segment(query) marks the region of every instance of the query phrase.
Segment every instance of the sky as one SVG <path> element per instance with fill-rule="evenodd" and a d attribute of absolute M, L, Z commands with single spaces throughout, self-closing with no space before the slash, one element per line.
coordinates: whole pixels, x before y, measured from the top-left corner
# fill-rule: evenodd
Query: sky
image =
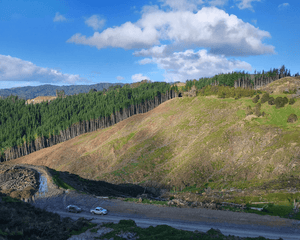
<path fill-rule="evenodd" d="M 292 75 L 300 71 L 299 51 L 300 45 L 300 0 L 155 0 L 151 1 L 139 0 L 112 0 L 108 1 L 90 0 L 81 1 L 77 0 L 0 0 L 0 89 L 28 86 L 37 86 L 46 84 L 59 85 L 89 85 L 99 83 L 131 83 L 144 80 L 172 82 L 211 77 L 217 74 L 238 71 L 253 72 L 278 68 L 283 65 L 290 70 Z"/>

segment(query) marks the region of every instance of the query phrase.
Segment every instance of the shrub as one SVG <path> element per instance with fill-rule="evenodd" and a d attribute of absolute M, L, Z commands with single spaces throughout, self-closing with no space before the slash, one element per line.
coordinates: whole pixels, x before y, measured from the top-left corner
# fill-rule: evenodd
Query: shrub
<path fill-rule="evenodd" d="M 246 116 L 253 114 L 253 112 L 250 105 L 248 107 L 247 105 L 246 112 Z"/>
<path fill-rule="evenodd" d="M 290 114 L 287 120 L 287 122 L 292 123 L 296 122 L 298 119 L 296 114 Z"/>
<path fill-rule="evenodd" d="M 268 101 L 270 97 L 269 94 L 270 93 L 264 93 L 261 99 L 261 102 L 262 104 Z"/>
<path fill-rule="evenodd" d="M 280 97 L 277 97 L 274 102 L 276 106 L 276 108 L 284 107 L 285 103 L 285 102 L 284 98 Z"/>
<path fill-rule="evenodd" d="M 293 105 L 295 102 L 295 98 L 290 98 L 289 103 L 289 105 Z"/>
<path fill-rule="evenodd" d="M 283 97 L 284 105 L 288 103 L 289 102 L 287 97 L 284 97 L 284 99 Z"/>
<path fill-rule="evenodd" d="M 272 97 L 271 96 L 268 100 L 268 104 L 270 105 L 274 105 L 275 103 L 275 99 Z"/>
<path fill-rule="evenodd" d="M 259 95 L 256 95 L 252 100 L 253 103 L 257 103 L 260 98 Z"/>
<path fill-rule="evenodd" d="M 259 117 L 260 115 L 261 117 L 261 111 L 260 113 L 261 107 L 261 103 L 259 103 L 255 106 L 254 113 L 255 115 Z"/>
<path fill-rule="evenodd" d="M 285 94 L 289 94 L 289 90 L 285 89 L 287 90 L 283 90 L 284 95 Z"/>

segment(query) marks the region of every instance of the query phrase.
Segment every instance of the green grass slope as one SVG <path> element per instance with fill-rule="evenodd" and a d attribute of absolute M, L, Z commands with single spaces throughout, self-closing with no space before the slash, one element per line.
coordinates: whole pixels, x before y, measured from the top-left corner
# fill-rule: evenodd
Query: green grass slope
<path fill-rule="evenodd" d="M 192 98 L 186 97 L 169 100 L 147 113 L 134 116 L 108 128 L 80 136 L 68 141 L 12 161 L 14 162 L 44 165 L 60 171 L 67 171 L 79 175 L 84 178 L 106 181 L 113 183 L 133 183 L 142 185 L 151 182 L 177 189 L 197 192 L 205 186 L 220 190 L 232 188 L 245 189 L 261 189 L 269 191 L 291 187 L 299 188 L 300 159 L 299 155 L 300 125 L 299 120 L 293 123 L 287 123 L 288 116 L 293 113 L 300 117 L 300 100 L 292 105 L 287 104 L 282 108 L 276 109 L 275 105 L 269 105 L 268 102 L 262 104 L 261 111 L 267 113 L 262 117 L 257 117 L 253 115 L 246 116 L 247 106 L 254 108 L 255 104 L 251 98 L 241 98 L 236 100 L 232 98 L 221 99 L 214 96 L 198 96 Z M 273 97 L 288 96 L 285 94 L 269 94 Z"/>

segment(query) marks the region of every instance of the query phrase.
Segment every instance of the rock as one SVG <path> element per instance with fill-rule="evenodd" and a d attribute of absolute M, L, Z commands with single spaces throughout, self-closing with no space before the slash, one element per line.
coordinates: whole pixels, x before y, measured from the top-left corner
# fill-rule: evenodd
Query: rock
<path fill-rule="evenodd" d="M 122 232 L 116 235 L 122 238 L 129 239 L 137 239 L 135 238 L 136 234 L 137 233 L 126 232 L 120 231 Z"/>
<path fill-rule="evenodd" d="M 7 164 L 2 164 L 4 165 L 0 165 L 0 180 L 1 192 L 7 194 L 11 197 L 19 199 L 23 199 L 23 200 L 28 202 L 34 194 L 38 191 L 39 185 L 39 174 L 37 171 L 20 166 Z M 8 189 L 10 191 L 8 194 Z"/>

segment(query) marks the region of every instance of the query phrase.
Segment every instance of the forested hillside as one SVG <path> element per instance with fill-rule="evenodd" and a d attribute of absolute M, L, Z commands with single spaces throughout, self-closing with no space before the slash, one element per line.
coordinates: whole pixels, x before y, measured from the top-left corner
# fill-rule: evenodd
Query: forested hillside
<path fill-rule="evenodd" d="M 136 84 L 135 87 L 128 84 L 122 87 L 118 86 L 111 87 L 109 91 L 101 91 L 97 92 L 91 91 L 87 94 L 81 94 L 55 99 L 49 103 L 45 102 L 33 105 L 34 104 L 25 105 L 25 100 L 20 99 L 16 96 L 11 96 L 5 99 L 0 100 L 0 140 L 1 158 L 7 160 L 22 156 L 43 148 L 68 140 L 83 133 L 110 126 L 134 114 L 147 112 L 168 99 L 175 97 L 175 93 L 176 87 L 172 87 L 168 84 L 163 82 L 157 82 L 153 83 L 145 82 L 142 84 Z"/>
<path fill-rule="evenodd" d="M 206 86 L 213 85 L 247 88 L 255 88 L 261 86 L 291 74 L 283 65 L 280 70 L 275 68 L 269 71 L 250 75 L 244 72 L 234 72 L 226 74 L 220 74 L 210 78 L 202 78 L 198 80 L 187 80 L 185 86 L 179 90 L 177 87 L 164 82 L 157 82 L 143 81 L 139 83 L 127 84 L 122 87 L 121 85 L 110 85 L 108 88 L 101 91 L 96 91 L 90 86 L 85 86 L 89 89 L 89 93 L 80 93 L 77 95 L 72 95 L 66 90 L 66 96 L 60 97 L 50 103 L 46 102 L 34 105 L 30 104 L 26 105 L 24 99 L 21 99 L 17 96 L 10 96 L 0 100 L 0 161 L 14 159 L 49 146 L 71 139 L 81 134 L 110 126 L 131 116 L 140 113 L 144 113 L 156 107 L 163 102 L 167 100 L 181 95 L 182 92 L 191 90 L 192 86 L 195 86 L 198 92 L 202 91 L 206 91 Z M 226 92 L 219 93 L 224 97 Z M 235 97 L 237 98 L 241 97 L 242 93 Z"/>
<path fill-rule="evenodd" d="M 199 90 L 208 85 L 220 85 L 234 87 L 252 88 L 256 89 L 262 86 L 284 77 L 291 76 L 290 70 L 289 70 L 283 65 L 280 69 L 274 68 L 269 71 L 255 72 L 254 74 L 250 74 L 244 71 L 242 72 L 235 72 L 224 74 L 226 73 L 218 74 L 211 78 L 201 78 L 198 80 L 195 79 L 191 80 L 187 80 L 185 87 L 181 90 L 185 91 L 189 91 L 193 85 Z M 293 75 L 295 76 L 299 76 L 299 72 Z"/>
<path fill-rule="evenodd" d="M 60 91 L 64 91 L 66 95 L 72 95 L 82 93 L 87 93 L 92 89 L 96 89 L 97 91 L 101 91 L 115 85 L 123 86 L 125 84 L 121 83 L 115 83 L 117 84 L 108 83 L 97 83 L 99 84 L 89 85 L 80 85 L 62 86 L 48 85 L 50 84 L 40 86 L 32 87 L 33 86 L 4 89 L 0 89 L 0 96 L 4 98 L 5 98 L 11 95 L 17 96 L 21 99 L 25 99 L 25 100 L 34 98 L 38 96 L 55 96 L 56 94 L 56 90 Z"/>

